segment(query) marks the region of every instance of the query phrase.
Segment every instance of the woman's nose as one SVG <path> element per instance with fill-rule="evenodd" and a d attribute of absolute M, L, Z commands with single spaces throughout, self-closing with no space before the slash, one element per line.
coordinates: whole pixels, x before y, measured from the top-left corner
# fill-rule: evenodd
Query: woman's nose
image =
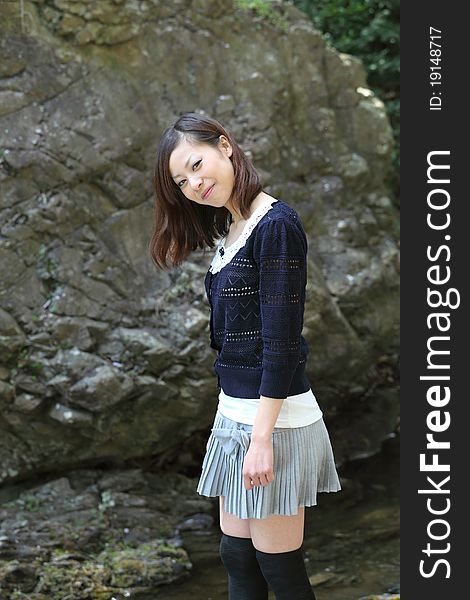
<path fill-rule="evenodd" d="M 197 191 L 198 190 L 199 190 L 202 184 L 202 178 L 200 176 L 190 179 L 190 184 L 192 188 L 193 189 Z"/>

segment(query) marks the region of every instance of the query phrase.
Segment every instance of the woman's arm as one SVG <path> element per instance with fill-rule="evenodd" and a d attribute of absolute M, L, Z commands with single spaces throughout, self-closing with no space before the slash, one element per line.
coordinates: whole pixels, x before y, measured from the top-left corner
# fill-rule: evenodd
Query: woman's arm
<path fill-rule="evenodd" d="M 284 400 L 261 396 L 259 405 L 255 417 L 251 438 L 252 442 L 261 441 L 270 441 L 272 432 L 282 406 Z"/>
<path fill-rule="evenodd" d="M 261 396 L 259 405 L 256 414 L 251 436 L 251 442 L 244 460 L 243 469 L 243 476 L 245 489 L 249 490 L 256 486 L 266 486 L 274 480 L 273 463 L 273 449 L 272 432 L 284 400 L 263 396 Z"/>
<path fill-rule="evenodd" d="M 299 365 L 307 272 L 306 258 L 308 245 L 305 233 L 296 212 L 292 210 L 283 218 L 269 220 L 257 229 L 253 246 L 253 256 L 259 271 L 259 300 L 262 328 L 263 351 L 262 356 L 262 371 L 259 389 L 260 401 L 253 426 L 250 446 L 245 457 L 243 471 L 244 483 L 247 490 L 257 485 L 266 486 L 274 480 L 273 465 L 273 447 L 272 432 L 283 403 L 283 398 L 288 397 L 295 372 Z"/>

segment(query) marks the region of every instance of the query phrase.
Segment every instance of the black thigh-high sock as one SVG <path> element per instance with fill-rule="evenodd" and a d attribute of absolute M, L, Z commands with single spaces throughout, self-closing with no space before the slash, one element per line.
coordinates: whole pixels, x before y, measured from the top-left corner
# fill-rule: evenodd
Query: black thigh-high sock
<path fill-rule="evenodd" d="M 256 556 L 256 550 L 253 545 L 251 538 L 240 538 L 228 535 L 223 532 L 220 543 L 220 555 L 223 563 L 228 573 L 228 582 L 229 600 L 268 600 L 268 586 L 261 571 Z"/>
<path fill-rule="evenodd" d="M 296 550 L 280 553 L 265 553 L 256 549 L 256 556 L 264 577 L 274 592 L 277 600 L 315 600 L 315 596 L 308 578 L 303 557 L 303 547 L 302 546 Z"/>

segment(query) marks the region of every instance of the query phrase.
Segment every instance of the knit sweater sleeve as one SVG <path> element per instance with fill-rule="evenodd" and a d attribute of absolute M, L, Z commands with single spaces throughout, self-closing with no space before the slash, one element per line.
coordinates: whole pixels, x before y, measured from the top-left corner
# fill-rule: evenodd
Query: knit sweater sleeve
<path fill-rule="evenodd" d="M 283 399 L 287 398 L 292 379 L 299 362 L 307 276 L 307 240 L 302 226 L 297 216 L 288 216 L 278 219 L 269 220 L 258 228 L 254 245 L 254 259 L 259 269 L 259 294 L 262 328 L 263 355 L 262 362 L 262 375 L 259 394 L 270 397 Z"/>

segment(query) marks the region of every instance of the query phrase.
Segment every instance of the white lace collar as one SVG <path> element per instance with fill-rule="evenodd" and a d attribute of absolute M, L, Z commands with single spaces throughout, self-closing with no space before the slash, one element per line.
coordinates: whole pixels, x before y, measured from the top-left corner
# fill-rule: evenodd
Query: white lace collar
<path fill-rule="evenodd" d="M 211 263 L 209 269 L 213 274 L 219 271 L 232 260 L 235 255 L 245 244 L 251 233 L 260 220 L 273 206 L 279 200 L 273 200 L 259 206 L 248 219 L 239 237 L 231 244 L 227 247 L 225 247 L 226 236 L 219 241 L 216 247 L 215 254 Z"/>

